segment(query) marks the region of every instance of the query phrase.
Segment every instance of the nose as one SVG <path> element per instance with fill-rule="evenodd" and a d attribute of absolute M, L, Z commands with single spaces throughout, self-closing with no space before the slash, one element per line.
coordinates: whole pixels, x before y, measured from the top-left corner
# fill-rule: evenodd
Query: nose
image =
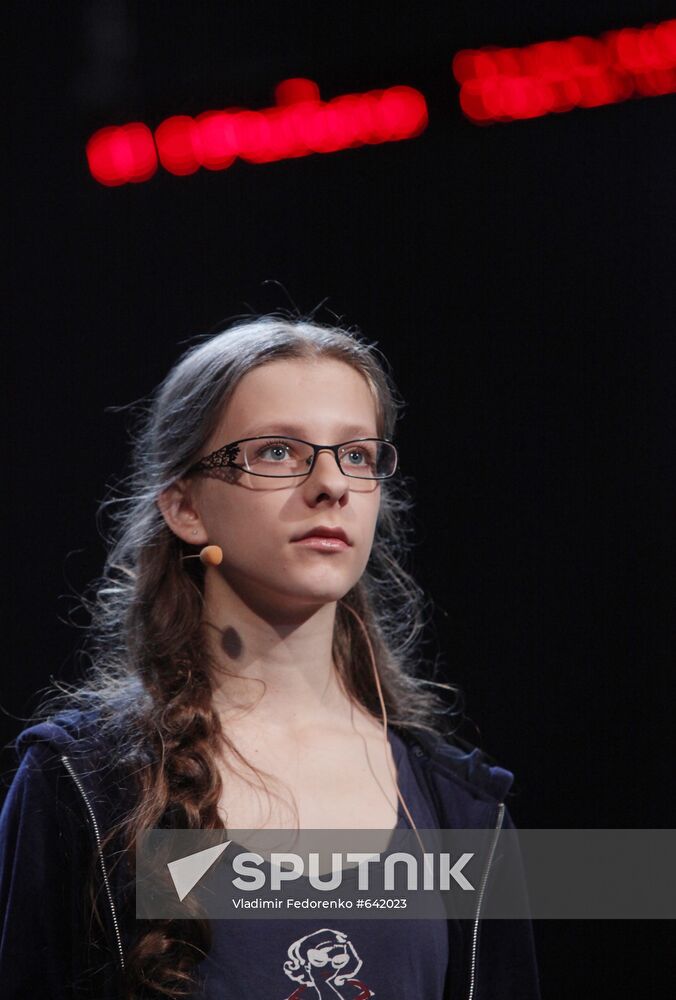
<path fill-rule="evenodd" d="M 349 478 L 344 475 L 340 469 L 334 453 L 327 449 L 318 452 L 311 472 L 307 477 L 304 483 L 304 487 L 308 501 L 312 503 L 317 503 L 324 499 L 343 504 L 347 501 L 349 490 Z"/>

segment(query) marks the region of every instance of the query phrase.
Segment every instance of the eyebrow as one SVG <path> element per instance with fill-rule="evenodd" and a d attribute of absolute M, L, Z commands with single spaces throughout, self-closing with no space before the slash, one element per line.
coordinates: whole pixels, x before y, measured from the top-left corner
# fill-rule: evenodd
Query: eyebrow
<path fill-rule="evenodd" d="M 302 426 L 291 424 L 283 424 L 271 422 L 250 429 L 241 435 L 240 440 L 245 438 L 278 434 L 282 434 L 309 441 Z M 345 436 L 342 440 L 347 441 L 355 437 L 377 437 L 379 433 L 367 430 L 361 425 L 350 424 L 341 426 L 338 433 Z"/>

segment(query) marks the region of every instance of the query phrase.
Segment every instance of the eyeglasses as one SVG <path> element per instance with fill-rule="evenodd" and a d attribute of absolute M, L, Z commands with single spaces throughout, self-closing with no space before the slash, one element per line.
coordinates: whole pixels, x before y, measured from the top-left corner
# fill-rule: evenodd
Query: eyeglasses
<path fill-rule="evenodd" d="M 297 477 L 310 475 L 318 453 L 325 450 L 332 451 L 340 470 L 347 477 L 372 480 L 388 479 L 396 472 L 398 458 L 395 446 L 386 440 L 375 438 L 355 439 L 335 445 L 317 445 L 297 438 L 259 436 L 229 443 L 196 462 L 187 472 L 208 471 L 233 468 L 258 476 L 269 477 Z"/>

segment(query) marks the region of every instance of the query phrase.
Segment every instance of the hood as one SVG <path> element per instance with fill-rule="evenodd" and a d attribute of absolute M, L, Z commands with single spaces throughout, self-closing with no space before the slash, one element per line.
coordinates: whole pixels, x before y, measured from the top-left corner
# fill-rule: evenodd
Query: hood
<path fill-rule="evenodd" d="M 497 765 L 487 753 L 454 735 L 435 734 L 422 731 L 400 731 L 400 736 L 408 745 L 411 763 L 421 783 L 426 787 L 435 806 L 440 829 L 478 829 L 496 826 L 504 812 L 504 800 L 514 781 L 513 773 Z"/>
<path fill-rule="evenodd" d="M 23 730 L 16 738 L 15 745 L 18 756 L 22 758 L 29 746 L 39 742 L 47 743 L 57 752 L 67 754 L 73 750 L 77 742 L 91 729 L 93 720 L 88 717 L 88 713 L 73 709 L 58 714 L 45 721 L 37 723 Z"/>
<path fill-rule="evenodd" d="M 94 813 L 92 820 L 97 820 L 101 831 L 105 831 L 119 816 L 129 794 L 129 784 L 125 779 L 122 764 L 110 744 L 101 738 L 98 709 L 69 709 L 58 713 L 49 719 L 35 724 L 23 730 L 13 743 L 20 761 L 30 747 L 37 743 L 45 744 L 52 752 L 55 758 L 67 758 L 71 769 L 75 773 L 81 794 L 85 795 Z"/>
<path fill-rule="evenodd" d="M 440 736 L 436 737 L 424 733 L 416 735 L 416 739 L 430 757 L 431 762 L 442 768 L 446 769 L 473 789 L 499 802 L 503 801 L 514 781 L 514 773 L 498 765 L 492 757 L 484 751 L 455 735 L 447 737 Z"/>
<path fill-rule="evenodd" d="M 131 805 L 133 790 L 120 753 L 116 753 L 112 736 L 102 737 L 98 709 L 68 709 L 25 729 L 16 738 L 14 745 L 19 759 L 36 743 L 45 744 L 52 752 L 52 758 L 60 759 L 76 785 L 86 807 L 84 813 L 88 823 L 96 832 L 96 837 L 105 835 Z"/>

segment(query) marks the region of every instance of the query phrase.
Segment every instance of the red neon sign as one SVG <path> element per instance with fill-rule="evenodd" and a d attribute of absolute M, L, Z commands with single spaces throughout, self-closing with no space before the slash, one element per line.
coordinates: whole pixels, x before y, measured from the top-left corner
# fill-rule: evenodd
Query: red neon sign
<path fill-rule="evenodd" d="M 258 112 L 236 108 L 204 112 L 196 117 L 174 116 L 162 121 L 153 134 L 142 122 L 100 129 L 90 139 L 85 150 L 90 170 L 95 179 L 108 187 L 147 180 L 156 172 L 158 161 L 170 173 L 181 176 L 193 173 L 201 167 L 211 170 L 224 170 L 238 158 L 249 162 L 260 163 L 415 137 L 425 129 L 428 119 L 426 102 L 422 94 L 411 87 L 401 86 L 359 94 L 343 95 L 324 103 L 320 98 L 318 86 L 312 80 L 292 79 L 279 84 L 275 92 L 275 105 Z"/>
<path fill-rule="evenodd" d="M 520 48 L 486 48 L 458 51 L 453 61 L 453 72 L 460 86 L 460 103 L 465 114 L 473 121 L 486 123 L 531 118 L 578 107 L 591 107 L 618 102 L 634 96 L 654 96 L 676 92 L 676 19 L 657 24 L 608 32 L 599 39 L 579 35 L 562 41 L 548 41 Z"/>

